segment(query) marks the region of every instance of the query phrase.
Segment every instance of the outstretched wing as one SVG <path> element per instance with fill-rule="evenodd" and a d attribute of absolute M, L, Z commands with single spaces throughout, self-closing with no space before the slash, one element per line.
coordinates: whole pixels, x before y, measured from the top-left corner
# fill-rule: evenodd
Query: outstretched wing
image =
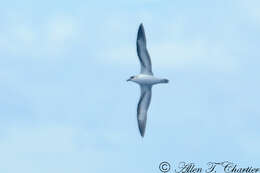
<path fill-rule="evenodd" d="M 139 129 L 141 136 L 144 137 L 145 130 L 147 117 L 147 111 L 149 107 L 151 99 L 152 92 L 151 91 L 151 86 L 141 85 L 140 84 L 141 90 L 141 96 L 138 103 L 137 112 L 137 117 Z"/>
<path fill-rule="evenodd" d="M 136 41 L 137 47 L 137 53 L 140 61 L 141 67 L 141 73 L 144 74 L 153 75 L 152 70 L 152 66 L 150 57 L 148 51 L 146 47 L 146 39 L 143 24 L 140 24 L 138 31 L 137 38 L 137 43 Z"/>

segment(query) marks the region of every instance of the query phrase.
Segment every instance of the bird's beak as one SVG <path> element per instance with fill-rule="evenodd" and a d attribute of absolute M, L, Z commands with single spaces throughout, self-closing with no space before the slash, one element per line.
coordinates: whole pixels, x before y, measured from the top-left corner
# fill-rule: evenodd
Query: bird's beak
<path fill-rule="evenodd" d="M 126 80 L 127 82 L 131 80 L 130 78 Z"/>

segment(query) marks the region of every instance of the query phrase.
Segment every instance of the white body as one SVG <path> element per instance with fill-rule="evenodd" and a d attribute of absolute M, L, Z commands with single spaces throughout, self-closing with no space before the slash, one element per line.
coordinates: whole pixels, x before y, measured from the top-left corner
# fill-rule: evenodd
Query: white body
<path fill-rule="evenodd" d="M 160 83 L 164 83 L 161 81 L 164 79 L 153 77 L 155 76 L 143 74 L 138 74 L 140 75 L 136 75 L 135 78 L 132 79 L 132 81 L 142 85 L 152 85 Z"/>

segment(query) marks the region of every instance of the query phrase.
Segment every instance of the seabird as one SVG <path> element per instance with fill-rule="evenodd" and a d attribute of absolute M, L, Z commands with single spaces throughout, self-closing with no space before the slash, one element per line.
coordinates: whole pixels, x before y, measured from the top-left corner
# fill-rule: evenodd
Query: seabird
<path fill-rule="evenodd" d="M 141 95 L 138 103 L 137 110 L 137 118 L 139 130 L 142 137 L 144 137 L 145 130 L 147 117 L 147 111 L 149 107 L 151 99 L 152 91 L 152 86 L 156 84 L 163 83 L 167 83 L 170 81 L 167 79 L 154 77 L 153 74 L 152 70 L 152 66 L 150 56 L 146 47 L 146 40 L 144 28 L 142 23 L 141 23 L 138 30 L 136 45 L 137 47 L 137 52 L 141 67 L 141 71 L 139 75 L 132 76 L 126 81 L 131 81 L 136 83 L 139 84 L 141 91 Z"/>

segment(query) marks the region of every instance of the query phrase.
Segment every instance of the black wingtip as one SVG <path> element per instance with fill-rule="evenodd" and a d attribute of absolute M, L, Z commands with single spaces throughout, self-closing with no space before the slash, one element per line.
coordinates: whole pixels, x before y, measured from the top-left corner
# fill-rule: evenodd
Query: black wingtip
<path fill-rule="evenodd" d="M 168 79 L 164 79 L 163 78 L 162 83 L 169 83 L 169 80 Z"/>
<path fill-rule="evenodd" d="M 139 129 L 141 137 L 143 138 L 145 133 L 145 123 L 143 122 L 138 122 Z"/>
<path fill-rule="evenodd" d="M 140 134 L 143 139 L 144 137 L 144 131 L 141 131 L 140 129 Z"/>
<path fill-rule="evenodd" d="M 143 24 L 142 22 L 139 26 L 138 33 L 138 39 L 144 39 L 145 41 L 145 33 L 143 25 Z"/>

